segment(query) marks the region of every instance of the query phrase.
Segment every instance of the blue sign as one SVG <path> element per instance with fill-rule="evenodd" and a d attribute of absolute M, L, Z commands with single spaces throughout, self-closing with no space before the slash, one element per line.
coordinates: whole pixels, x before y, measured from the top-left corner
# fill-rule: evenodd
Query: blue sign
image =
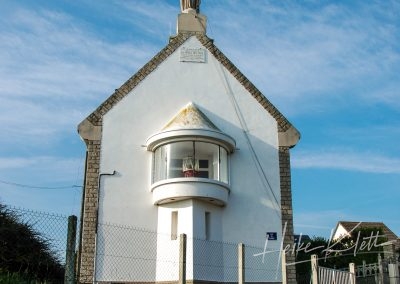
<path fill-rule="evenodd" d="M 267 232 L 266 234 L 267 240 L 277 240 L 277 232 Z"/>

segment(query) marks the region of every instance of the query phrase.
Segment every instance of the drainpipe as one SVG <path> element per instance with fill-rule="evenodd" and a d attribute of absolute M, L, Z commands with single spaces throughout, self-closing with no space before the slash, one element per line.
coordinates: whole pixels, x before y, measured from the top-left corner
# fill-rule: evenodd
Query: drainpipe
<path fill-rule="evenodd" d="M 96 215 L 96 225 L 95 234 L 97 234 L 98 224 L 99 205 L 100 198 L 101 180 L 103 176 L 114 176 L 116 173 L 115 169 L 112 173 L 101 173 L 99 174 L 98 183 L 98 192 L 97 196 L 98 198 L 97 202 Z"/>
<path fill-rule="evenodd" d="M 97 238 L 98 226 L 99 206 L 100 196 L 101 184 L 101 180 L 103 176 L 113 176 L 117 173 L 114 169 L 112 173 L 100 173 L 98 179 L 98 189 L 97 200 L 96 217 L 95 236 L 95 248 L 94 267 L 94 273 L 93 277 L 94 283 L 96 280 L 96 265 L 97 247 Z"/>

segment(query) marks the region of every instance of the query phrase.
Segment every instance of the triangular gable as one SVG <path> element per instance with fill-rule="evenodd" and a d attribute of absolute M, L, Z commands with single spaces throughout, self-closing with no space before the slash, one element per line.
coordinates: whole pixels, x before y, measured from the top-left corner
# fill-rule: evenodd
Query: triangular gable
<path fill-rule="evenodd" d="M 196 107 L 194 103 L 190 103 L 178 112 L 179 113 L 172 118 L 162 129 L 164 131 L 169 130 L 190 128 L 188 129 L 208 129 L 216 131 L 220 131 L 203 112 Z"/>
<path fill-rule="evenodd" d="M 295 145 L 300 138 L 300 134 L 284 116 L 279 111 L 240 71 L 214 44 L 212 39 L 208 38 L 206 35 L 193 32 L 180 33 L 176 36 L 171 38 L 169 44 L 163 49 L 146 64 L 134 75 L 129 79 L 119 88 L 78 126 L 78 131 L 84 139 L 89 139 L 84 136 L 90 137 L 94 136 L 86 133 L 101 126 L 103 114 L 105 114 L 151 73 L 167 58 L 192 36 L 196 36 L 200 42 L 238 81 L 260 104 L 277 122 L 279 135 L 280 145 L 291 147 Z M 98 133 L 101 131 L 97 130 L 94 132 Z"/>

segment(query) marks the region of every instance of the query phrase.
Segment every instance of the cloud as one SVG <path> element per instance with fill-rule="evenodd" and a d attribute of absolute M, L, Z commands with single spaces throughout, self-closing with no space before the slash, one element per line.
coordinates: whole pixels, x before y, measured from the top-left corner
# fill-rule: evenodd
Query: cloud
<path fill-rule="evenodd" d="M 24 168 L 30 166 L 31 166 L 35 163 L 31 160 L 26 158 L 13 157 L 15 158 L 0 158 L 0 170 L 5 170 L 5 169 L 9 170 L 19 168 Z"/>
<path fill-rule="evenodd" d="M 0 68 L 1 80 L 5 93 L 12 92 L 13 96 L 41 97 L 49 99 L 55 96 L 82 100 L 93 99 L 93 95 L 108 90 L 112 91 L 126 75 L 131 73 L 130 67 L 137 67 L 144 58 L 151 58 L 150 46 L 136 46 L 126 43 L 104 41 L 97 35 L 85 29 L 85 24 L 79 25 L 79 20 L 65 14 L 45 10 L 38 12 L 21 9 L 1 21 L 7 22 L 7 29 L 0 30 L 0 39 L 4 44 L 0 50 L 0 58 L 3 63 Z M 19 61 L 20 65 L 14 63 Z"/>
<path fill-rule="evenodd" d="M 394 16 L 386 15 L 393 12 L 385 6 L 366 5 L 360 14 L 354 14 L 349 7 L 337 4 L 319 5 L 315 10 L 295 4 L 265 3 L 261 5 L 249 0 L 242 5 L 233 2 L 225 1 L 220 3 L 203 3 L 204 11 L 209 17 L 209 30 L 211 35 L 216 33 L 217 42 L 232 60 L 279 106 L 294 113 L 307 111 L 317 104 L 328 104 L 323 96 L 337 96 L 340 91 L 350 89 L 366 99 L 396 106 L 399 83 L 396 70 L 400 64 L 396 36 L 397 29 L 390 25 Z M 0 83 L 2 87 L 0 94 L 3 104 L 2 112 L 8 114 L 0 116 L 0 123 L 5 126 L 5 137 L 17 137 L 18 133 L 26 140 L 34 128 L 50 139 L 56 131 L 75 130 L 76 125 L 161 48 L 168 38 L 167 26 L 173 21 L 173 30 L 179 6 L 163 1 L 139 1 L 133 4 L 116 0 L 113 5 L 99 4 L 102 8 L 103 17 L 129 23 L 125 28 L 133 29 L 131 38 L 114 40 L 92 29 L 90 23 L 69 14 L 40 8 L 33 10 L 19 8 L 1 18 L 0 41 L 4 43 L 0 47 Z M 75 113 L 64 117 L 70 121 L 64 124 L 59 117 L 68 111 L 59 112 L 59 105 Z M 365 17 L 373 14 L 371 9 L 388 19 L 378 25 L 375 17 Z M 362 92 L 352 87 L 374 81 L 374 88 L 364 88 Z M 392 73 L 392 82 L 389 86 L 381 84 L 380 78 L 386 77 Z M 228 31 L 233 31 L 237 36 L 220 36 Z M 18 120 L 17 113 L 24 116 Z M 303 107 L 297 108 L 300 100 Z M 13 108 L 3 103 L 10 102 Z"/>
<path fill-rule="evenodd" d="M 144 58 L 151 58 L 155 45 L 139 44 L 135 45 L 125 42 L 109 42 L 89 30 L 86 24 L 68 14 L 46 10 L 30 10 L 19 8 L 8 15 L 3 15 L 0 23 L 3 27 L 0 31 L 0 63 L 0 83 L 2 87 L 0 91 L 0 130 L 3 134 L 3 143 L 11 144 L 15 141 L 23 141 L 27 144 L 39 141 L 49 141 L 62 133 L 68 133 L 75 132 L 76 125 L 98 105 L 126 80 L 143 62 Z"/>
<path fill-rule="evenodd" d="M 120 10 L 127 13 L 125 20 L 132 24 L 139 31 L 149 36 L 165 36 L 169 33 L 175 34 L 176 17 L 180 10 L 177 1 L 172 5 L 166 1 L 160 0 L 154 1 L 137 1 L 133 2 L 121 1 L 115 1 L 120 6 Z"/>
<path fill-rule="evenodd" d="M 77 183 L 80 185 L 82 184 L 82 178 L 84 162 L 83 158 L 67 158 L 52 156 L 36 156 L 32 157 L 0 157 L 0 171 L 1 169 L 0 179 L 7 182 L 25 184 L 36 186 L 55 186 L 64 183 L 61 185 L 71 185 Z M 12 187 L 11 185 L 7 187 Z"/>
<path fill-rule="evenodd" d="M 352 171 L 388 174 L 400 174 L 400 159 L 396 157 L 390 157 L 368 152 L 359 153 L 355 152 L 335 150 L 328 150 L 326 151 L 300 151 L 295 153 L 292 157 L 292 167 L 299 169 L 334 169 Z"/>
<path fill-rule="evenodd" d="M 236 36 L 218 37 L 217 45 L 221 44 L 223 50 L 228 49 L 227 54 L 251 80 L 273 101 L 294 113 L 307 111 L 316 104 L 330 104 L 325 98 L 342 96 L 358 98 L 365 102 L 373 102 L 391 103 L 394 94 L 393 90 L 399 89 L 399 74 L 400 58 L 397 21 L 393 14 L 393 8 L 400 8 L 398 4 L 378 6 L 373 4 L 363 5 L 358 9 L 343 3 L 329 3 L 322 4 L 314 3 L 312 9 L 307 5 L 283 2 L 261 5 L 254 1 L 246 1 L 244 6 L 236 7 L 236 3 L 231 3 L 223 12 L 219 10 L 212 11 L 210 18 L 219 19 L 217 23 L 210 24 L 214 33 L 232 31 Z M 384 85 L 389 77 L 393 82 L 389 89 Z M 217 15 L 226 18 L 221 21 Z M 300 101 L 303 108 L 297 108 Z M 384 92 L 385 96 L 375 95 Z"/>
<path fill-rule="evenodd" d="M 295 233 L 298 234 L 302 233 L 311 236 L 321 236 L 327 238 L 329 238 L 332 232 L 336 227 L 336 226 L 339 221 L 370 222 L 383 222 L 393 230 L 397 229 L 400 222 L 396 219 L 388 217 L 376 217 L 375 213 L 369 214 L 365 214 L 354 213 L 347 209 L 337 209 L 325 210 L 317 209 L 313 211 L 301 209 L 294 213 L 294 221 Z"/>
<path fill-rule="evenodd" d="M 370 100 L 372 103 L 376 102 L 380 102 L 392 108 L 396 109 L 400 109 L 400 99 L 399 101 L 400 95 L 399 87 L 398 78 L 396 82 L 387 81 L 384 85 L 379 87 L 380 88 L 374 88 L 371 92 Z"/>
<path fill-rule="evenodd" d="M 294 225 L 296 234 L 306 234 L 312 236 L 322 236 L 329 239 L 331 233 L 335 228 L 336 225 L 339 220 L 358 220 L 353 218 L 349 213 L 342 210 L 317 210 L 315 211 L 307 211 L 295 212 L 294 217 Z"/>

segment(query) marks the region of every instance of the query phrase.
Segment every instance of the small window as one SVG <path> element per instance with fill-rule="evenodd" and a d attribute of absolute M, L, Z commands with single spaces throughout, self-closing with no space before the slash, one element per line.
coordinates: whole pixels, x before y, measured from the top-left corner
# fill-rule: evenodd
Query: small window
<path fill-rule="evenodd" d="M 208 240 L 210 239 L 210 212 L 205 212 L 205 239 Z"/>
<path fill-rule="evenodd" d="M 178 229 L 178 211 L 172 211 L 171 214 L 171 240 L 175 240 L 177 239 Z"/>
<path fill-rule="evenodd" d="M 208 169 L 209 166 L 208 163 L 210 161 L 206 160 L 200 160 L 199 163 L 199 168 L 202 169 L 200 168 L 204 168 Z"/>

